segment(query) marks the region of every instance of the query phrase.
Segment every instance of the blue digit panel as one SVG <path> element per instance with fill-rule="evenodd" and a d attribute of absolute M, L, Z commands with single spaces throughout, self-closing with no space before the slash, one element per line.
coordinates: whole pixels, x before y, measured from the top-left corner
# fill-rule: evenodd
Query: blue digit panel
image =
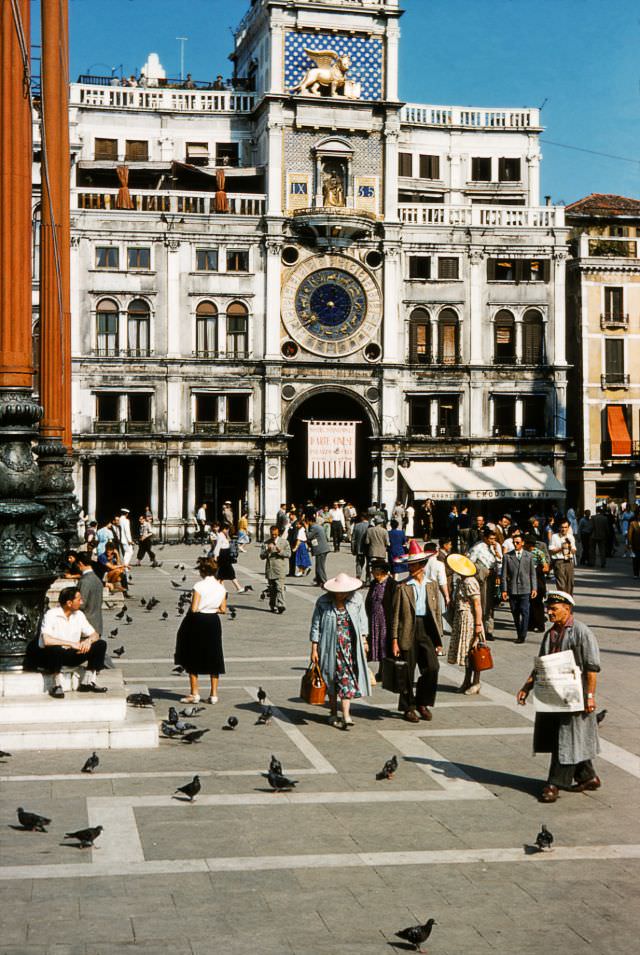
<path fill-rule="evenodd" d="M 343 37 L 331 34 L 287 32 L 285 43 L 285 87 L 289 90 L 301 82 L 307 71 L 316 65 L 305 52 L 305 48 L 321 50 L 333 50 L 339 55 L 349 55 L 353 63 L 347 77 L 361 84 L 361 100 L 380 100 L 382 96 L 383 58 L 383 44 L 381 38 Z"/>

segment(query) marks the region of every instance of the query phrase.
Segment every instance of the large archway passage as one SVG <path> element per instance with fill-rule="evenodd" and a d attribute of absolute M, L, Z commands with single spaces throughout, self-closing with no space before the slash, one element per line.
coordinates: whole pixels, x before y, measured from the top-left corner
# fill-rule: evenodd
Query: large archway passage
<path fill-rule="evenodd" d="M 331 504 L 334 500 L 344 499 L 359 508 L 368 506 L 371 500 L 372 467 L 371 448 L 372 429 L 370 420 L 362 405 L 356 400 L 341 392 L 324 391 L 310 397 L 297 408 L 290 421 L 287 430 L 291 435 L 287 465 L 287 502 L 305 503 L 309 499 L 318 505 Z M 356 477 L 352 479 L 311 479 L 307 477 L 308 431 L 308 420 L 360 421 L 356 431 Z"/>

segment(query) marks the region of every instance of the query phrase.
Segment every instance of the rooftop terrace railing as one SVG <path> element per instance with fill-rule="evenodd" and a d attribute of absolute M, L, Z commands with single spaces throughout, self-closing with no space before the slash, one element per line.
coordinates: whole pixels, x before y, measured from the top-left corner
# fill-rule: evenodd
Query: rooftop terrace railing
<path fill-rule="evenodd" d="M 164 87 L 131 87 L 77 83 L 70 86 L 70 105 L 75 107 L 98 108 L 120 110 L 142 110 L 162 112 L 215 113 L 250 113 L 254 108 L 256 98 L 254 93 L 234 90 L 217 90 L 191 89 Z"/>
<path fill-rule="evenodd" d="M 410 125 L 445 127 L 463 127 L 473 129 L 531 130 L 540 128 L 540 111 L 536 108 L 492 108 L 421 104 L 405 104 L 401 112 L 401 122 Z"/>

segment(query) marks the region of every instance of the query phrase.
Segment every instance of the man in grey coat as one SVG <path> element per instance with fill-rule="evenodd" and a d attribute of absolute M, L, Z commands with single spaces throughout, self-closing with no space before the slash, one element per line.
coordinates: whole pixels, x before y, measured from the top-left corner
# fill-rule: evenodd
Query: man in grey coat
<path fill-rule="evenodd" d="M 355 556 L 356 570 L 356 575 L 360 580 L 365 580 L 367 576 L 366 569 L 367 562 L 366 557 L 366 535 L 369 528 L 369 519 L 365 513 L 361 513 L 358 522 L 352 527 L 351 544 L 351 553 Z"/>
<path fill-rule="evenodd" d="M 315 559 L 315 575 L 314 582 L 321 587 L 327 580 L 326 562 L 327 556 L 331 549 L 331 545 L 327 539 L 323 526 L 314 519 L 313 522 L 307 522 L 307 539 L 310 549 L 311 554 Z"/>
<path fill-rule="evenodd" d="M 381 517 L 378 516 L 374 518 L 374 525 L 368 529 L 365 538 L 366 551 L 369 561 L 375 559 L 388 560 L 389 537 L 388 532 Z"/>
<path fill-rule="evenodd" d="M 272 612 L 284 613 L 286 609 L 285 600 L 285 586 L 284 582 L 287 574 L 289 559 L 291 555 L 291 549 L 286 537 L 280 534 L 277 525 L 271 525 L 270 530 L 270 538 L 263 543 L 260 554 L 261 559 L 266 561 L 265 570 L 270 608 Z"/>
<path fill-rule="evenodd" d="M 534 753 L 551 753 L 551 758 L 547 781 L 540 798 L 542 802 L 551 803 L 557 800 L 561 789 L 576 793 L 599 790 L 602 780 L 596 775 L 592 760 L 599 751 L 599 744 L 596 713 L 596 681 L 600 666 L 599 646 L 590 628 L 574 618 L 575 601 L 571 595 L 558 590 L 551 590 L 546 598 L 547 614 L 552 625 L 543 638 L 539 654 L 541 656 L 571 650 L 582 675 L 584 709 L 578 712 L 536 713 L 534 732 Z M 517 702 L 523 706 L 535 684 L 536 674 L 534 670 L 518 693 Z"/>
<path fill-rule="evenodd" d="M 503 556 L 501 584 L 502 599 L 509 602 L 517 634 L 516 642 L 520 644 L 525 642 L 528 630 L 530 611 L 530 601 L 537 596 L 537 580 L 534 560 L 530 552 L 524 550 L 524 540 L 522 535 L 519 531 L 512 534 L 513 550 Z"/>
<path fill-rule="evenodd" d="M 83 602 L 82 609 L 87 619 L 100 637 L 103 631 L 102 606 L 103 596 L 103 586 L 102 582 L 92 569 L 92 564 L 88 552 L 79 551 L 77 555 L 76 562 L 81 572 L 78 582 L 78 586 Z"/>

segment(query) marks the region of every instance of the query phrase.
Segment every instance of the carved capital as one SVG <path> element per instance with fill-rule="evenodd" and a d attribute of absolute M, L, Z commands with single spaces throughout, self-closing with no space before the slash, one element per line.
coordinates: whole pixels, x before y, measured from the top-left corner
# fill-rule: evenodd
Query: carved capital
<path fill-rule="evenodd" d="M 568 259 L 569 255 L 568 250 L 562 249 L 556 249 L 552 254 L 554 261 L 560 263 L 564 262 Z"/>
<path fill-rule="evenodd" d="M 269 255 L 280 255 L 284 245 L 284 239 L 273 237 L 269 237 L 264 240 L 265 249 Z"/>
<path fill-rule="evenodd" d="M 474 249 L 469 252 L 469 261 L 470 265 L 475 266 L 481 265 L 484 261 L 486 257 L 486 253 L 482 250 Z"/>

